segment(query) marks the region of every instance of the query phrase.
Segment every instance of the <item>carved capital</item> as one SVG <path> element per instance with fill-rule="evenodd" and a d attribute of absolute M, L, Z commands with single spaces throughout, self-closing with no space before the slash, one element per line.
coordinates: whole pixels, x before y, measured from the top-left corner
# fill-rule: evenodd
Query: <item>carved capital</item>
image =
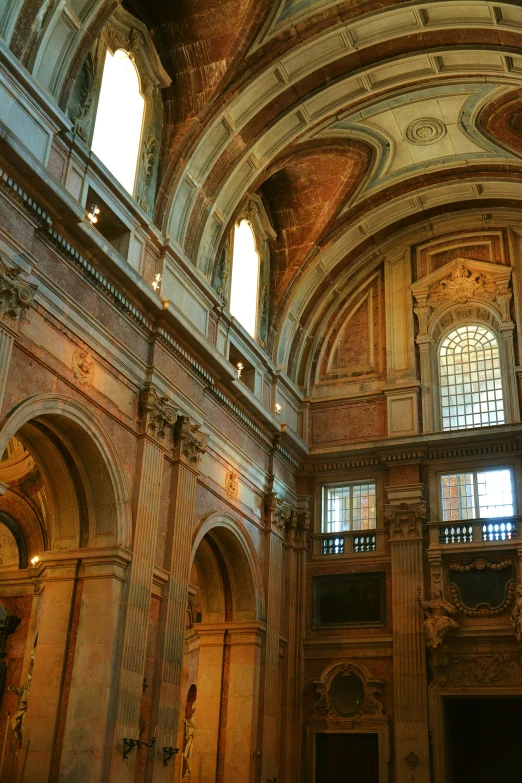
<path fill-rule="evenodd" d="M 394 505 L 385 505 L 384 509 L 385 515 L 385 520 L 389 528 L 390 539 L 393 541 L 417 540 L 423 537 L 423 523 L 426 521 L 428 514 L 427 504 L 423 501 L 411 504 L 405 503 L 401 503 Z"/>
<path fill-rule="evenodd" d="M 23 320 L 26 310 L 32 305 L 37 287 L 24 281 L 19 279 L 22 271 L 19 267 L 9 267 L 0 260 L 0 320 L 9 319 L 17 323 Z"/>
<path fill-rule="evenodd" d="M 184 462 L 192 468 L 197 469 L 200 461 L 206 451 L 207 443 L 207 437 L 204 433 L 200 432 L 200 425 L 191 422 L 189 416 L 179 416 L 177 420 L 174 432 L 175 444 L 178 459 Z"/>
<path fill-rule="evenodd" d="M 163 440 L 166 436 L 168 430 L 174 427 L 176 422 L 177 410 L 168 397 L 160 395 L 156 388 L 148 383 L 140 395 L 140 405 L 145 426 L 146 432 L 150 434 L 158 440 Z"/>
<path fill-rule="evenodd" d="M 297 528 L 297 514 L 294 508 L 275 493 L 271 493 L 266 497 L 265 506 L 267 521 L 267 528 L 276 532 L 284 538 L 288 531 L 292 531 Z"/>

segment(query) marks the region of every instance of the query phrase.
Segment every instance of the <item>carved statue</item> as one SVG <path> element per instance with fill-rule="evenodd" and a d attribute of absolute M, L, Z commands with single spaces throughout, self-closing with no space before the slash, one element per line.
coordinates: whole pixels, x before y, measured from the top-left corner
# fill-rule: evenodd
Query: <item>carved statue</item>
<path fill-rule="evenodd" d="M 516 598 L 514 607 L 511 616 L 511 620 L 513 628 L 513 631 L 517 641 L 522 641 L 522 585 L 519 585 L 516 589 Z"/>
<path fill-rule="evenodd" d="M 22 747 L 23 741 L 23 730 L 25 718 L 28 707 L 28 702 L 31 684 L 33 667 L 34 667 L 35 647 L 31 652 L 29 669 L 25 683 L 19 687 L 10 686 L 7 688 L 19 697 L 19 701 L 15 712 L 11 720 L 11 726 L 16 743 L 16 749 L 18 750 Z"/>
<path fill-rule="evenodd" d="M 183 780 L 189 780 L 191 773 L 191 761 L 193 749 L 194 733 L 194 716 L 196 709 L 192 708 L 192 715 L 189 719 L 183 718 L 183 722 L 185 725 L 185 746 L 183 752 L 183 757 L 185 765 L 185 771 L 183 776 Z"/>
<path fill-rule="evenodd" d="M 429 601 L 422 601 L 420 587 L 418 587 L 417 597 L 420 604 L 425 613 L 426 617 L 424 625 L 427 646 L 430 648 L 437 648 L 444 640 L 447 634 L 451 628 L 457 628 L 460 627 L 453 617 L 456 613 L 455 607 L 443 598 L 440 589 L 434 589 L 433 594 L 433 598 Z"/>

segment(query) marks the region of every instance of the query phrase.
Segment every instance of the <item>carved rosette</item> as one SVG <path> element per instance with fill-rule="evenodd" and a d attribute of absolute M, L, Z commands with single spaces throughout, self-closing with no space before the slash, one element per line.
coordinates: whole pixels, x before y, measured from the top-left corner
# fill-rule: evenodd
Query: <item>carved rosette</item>
<path fill-rule="evenodd" d="M 417 540 L 422 538 L 423 534 L 423 524 L 426 522 L 428 514 L 428 508 L 426 503 L 422 501 L 412 504 L 402 503 L 395 505 L 384 505 L 385 520 L 389 530 L 390 539 L 394 541 Z"/>
<path fill-rule="evenodd" d="M 145 431 L 160 441 L 164 440 L 169 429 L 173 428 L 176 422 L 177 410 L 168 397 L 160 395 L 156 388 L 149 384 L 147 385 L 140 395 L 140 406 L 145 427 Z"/>
<path fill-rule="evenodd" d="M 9 267 L 0 260 L 0 320 L 15 322 L 16 325 L 23 320 L 27 310 L 33 303 L 37 287 L 20 279 L 22 270 L 18 267 Z"/>
<path fill-rule="evenodd" d="M 200 431 L 200 425 L 192 422 L 188 416 L 179 416 L 177 420 L 174 432 L 174 436 L 177 458 L 192 468 L 197 470 L 201 459 L 206 451 L 207 443 L 207 436 Z"/>

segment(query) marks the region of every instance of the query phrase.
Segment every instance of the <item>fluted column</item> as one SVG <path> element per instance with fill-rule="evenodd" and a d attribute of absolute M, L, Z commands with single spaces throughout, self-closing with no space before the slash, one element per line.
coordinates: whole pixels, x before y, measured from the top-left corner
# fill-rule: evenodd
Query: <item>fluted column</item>
<path fill-rule="evenodd" d="M 270 779 L 276 776 L 278 768 L 278 721 L 281 701 L 279 691 L 279 654 L 281 629 L 282 577 L 283 545 L 286 525 L 290 524 L 296 513 L 291 507 L 274 494 L 270 494 L 267 498 L 266 508 L 267 532 L 265 563 L 265 578 L 267 599 L 264 677 L 263 739 L 262 746 L 262 780 Z"/>
<path fill-rule="evenodd" d="M 206 450 L 206 436 L 199 431 L 199 425 L 192 423 L 187 416 L 179 416 L 175 429 L 175 461 L 172 486 L 173 508 L 170 535 L 170 574 L 162 604 L 159 639 L 157 676 L 155 691 L 158 695 L 154 708 L 152 722 L 158 726 L 158 737 L 169 736 L 177 737 L 181 702 L 181 686 L 184 650 L 187 606 L 190 574 L 196 488 L 200 460 Z M 159 746 L 154 756 L 154 763 L 147 769 L 148 780 L 165 783 L 171 780 L 171 768 L 164 766 Z"/>
<path fill-rule="evenodd" d="M 396 783 L 430 783 L 427 691 L 425 639 L 423 628 L 423 617 L 417 600 L 417 587 L 423 585 L 423 523 L 427 514 L 426 504 L 422 499 L 422 484 L 387 488 L 390 504 L 385 507 L 385 515 L 389 525 L 391 548 L 392 580 L 393 640 Z"/>
<path fill-rule="evenodd" d="M 143 680 L 157 529 L 160 509 L 162 479 L 167 435 L 176 421 L 176 410 L 149 384 L 141 396 L 144 432 L 141 438 L 138 468 L 139 482 L 134 513 L 134 536 L 127 599 L 127 609 L 124 634 L 118 701 L 110 778 L 123 783 L 134 780 L 135 751 L 130 753 L 127 759 L 123 759 L 123 736 L 138 739 L 139 731 L 138 727 L 143 689 Z"/>
<path fill-rule="evenodd" d="M 298 513 L 292 515 L 286 530 L 285 601 L 288 623 L 287 665 L 283 693 L 283 710 L 281 726 L 279 771 L 278 778 L 284 783 L 301 783 L 302 779 L 301 761 L 302 755 L 302 697 L 304 664 L 303 653 L 303 643 L 305 631 L 306 583 L 306 560 L 310 520 L 307 497 L 298 506 Z M 292 753 L 286 752 L 288 747 L 292 747 Z"/>

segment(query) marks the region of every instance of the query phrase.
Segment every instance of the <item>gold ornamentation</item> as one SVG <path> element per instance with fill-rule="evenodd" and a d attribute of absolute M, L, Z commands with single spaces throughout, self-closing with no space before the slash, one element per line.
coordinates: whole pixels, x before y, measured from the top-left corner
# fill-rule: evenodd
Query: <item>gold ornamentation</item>
<path fill-rule="evenodd" d="M 147 385 L 140 395 L 140 404 L 146 428 L 153 436 L 161 440 L 165 438 L 167 430 L 173 428 L 176 422 L 177 410 L 167 396 L 160 395 L 156 388 L 149 384 Z"/>
<path fill-rule="evenodd" d="M 74 351 L 72 358 L 72 368 L 76 379 L 82 384 L 88 384 L 92 382 L 94 374 L 94 362 L 88 351 L 79 348 Z"/>
<path fill-rule="evenodd" d="M 237 499 L 238 495 L 238 475 L 232 471 L 226 474 L 225 485 L 225 489 L 227 494 L 230 499 Z"/>

